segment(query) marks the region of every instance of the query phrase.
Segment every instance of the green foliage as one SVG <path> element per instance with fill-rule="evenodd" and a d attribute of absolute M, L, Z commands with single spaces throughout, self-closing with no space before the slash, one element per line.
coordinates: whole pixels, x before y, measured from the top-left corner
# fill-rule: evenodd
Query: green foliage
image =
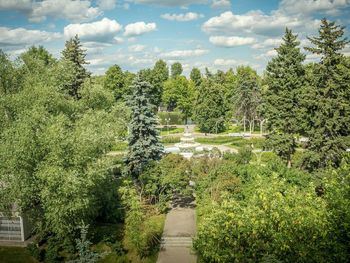
<path fill-rule="evenodd" d="M 194 82 L 195 86 L 196 87 L 198 88 L 201 84 L 202 80 L 202 76 L 200 70 L 197 68 L 193 68 L 191 71 L 190 75 L 190 79 Z"/>
<path fill-rule="evenodd" d="M 164 137 L 166 136 L 163 136 L 161 142 L 164 144 L 170 144 L 179 143 L 180 141 L 180 137 L 168 136 Z"/>
<path fill-rule="evenodd" d="M 72 83 L 68 87 L 68 94 L 77 99 L 81 98 L 80 97 L 79 92 L 80 87 L 84 82 L 86 78 L 91 75 L 87 71 L 83 66 L 84 64 L 88 64 L 85 59 L 86 54 L 86 50 L 83 49 L 77 34 L 75 37 L 68 40 L 65 44 L 65 49 L 61 52 L 64 59 L 73 63 L 74 67 L 74 78 Z"/>
<path fill-rule="evenodd" d="M 0 82 L 0 95 L 2 96 L 5 94 L 14 93 L 20 89 L 21 87 L 21 82 L 22 76 L 18 73 L 20 73 L 18 69 L 15 64 L 11 61 L 10 60 L 6 54 L 0 49 L 0 77 L 1 75 Z"/>
<path fill-rule="evenodd" d="M 175 63 L 171 65 L 171 77 L 174 78 L 175 78 L 181 75 L 183 71 L 183 69 L 181 63 L 177 62 L 175 62 Z"/>
<path fill-rule="evenodd" d="M 128 152 L 125 161 L 129 171 L 134 177 L 137 177 L 148 163 L 153 160 L 159 160 L 163 151 L 163 147 L 159 140 L 159 133 L 156 127 L 157 123 L 154 111 L 154 105 L 151 104 L 147 92 L 150 88 L 150 84 L 142 80 L 140 73 L 135 80 L 133 86 L 133 93 L 129 100 L 129 104 L 131 111 L 130 132 L 128 140 L 129 146 Z"/>
<path fill-rule="evenodd" d="M 175 108 L 179 110 L 183 113 L 185 121 L 191 115 L 192 111 L 193 103 L 195 99 L 195 90 L 193 82 L 189 82 L 184 76 L 178 76 L 168 80 L 164 84 L 164 88 L 162 101 L 166 105 L 168 110 L 172 112 Z"/>
<path fill-rule="evenodd" d="M 309 118 L 310 122 L 307 128 L 307 133 L 310 140 L 306 157 L 307 166 L 310 170 L 314 169 L 327 167 L 329 165 L 337 167 L 340 163 L 342 155 L 345 150 L 345 144 L 340 137 L 349 135 L 350 131 L 350 107 L 349 100 L 350 96 L 349 81 L 349 63 L 345 62 L 344 56 L 342 55 L 341 51 L 348 42 L 346 38 L 342 38 L 344 34 L 344 28 L 339 26 L 332 22 L 322 19 L 319 31 L 319 36 L 308 38 L 315 47 L 308 47 L 307 50 L 315 54 L 321 55 L 321 61 L 313 67 L 313 77 L 308 93 L 314 96 L 307 96 L 305 103 L 308 107 Z"/>
<path fill-rule="evenodd" d="M 196 122 L 199 127 L 201 132 L 212 133 L 217 133 L 222 131 L 225 129 L 225 125 L 227 108 L 224 96 L 224 91 L 221 85 L 218 84 L 209 79 L 202 82 L 201 86 L 196 99 L 194 110 L 194 118 Z"/>
<path fill-rule="evenodd" d="M 141 258 L 149 256 L 154 253 L 157 249 L 163 229 L 164 223 L 164 216 L 155 214 L 151 211 L 147 211 L 147 207 L 144 207 L 136 191 L 131 184 L 126 182 L 126 186 L 121 188 L 120 191 L 122 195 L 122 199 L 127 209 L 125 224 L 125 230 L 124 245 L 127 250 L 136 251 L 137 255 Z"/>
<path fill-rule="evenodd" d="M 315 195 L 313 185 L 301 189 L 288 183 L 276 174 L 266 171 L 269 176 L 258 173 L 250 176 L 249 183 L 242 187 L 239 195 L 234 196 L 227 195 L 218 203 L 214 203 L 208 208 L 211 212 L 207 214 L 203 214 L 198 227 L 198 235 L 195 243 L 195 247 L 206 262 L 259 262 L 269 254 L 284 262 L 332 262 L 337 255 L 327 253 L 332 249 L 333 242 L 330 223 L 327 216 L 326 202 Z"/>
<path fill-rule="evenodd" d="M 300 131 L 300 119 L 303 118 L 301 113 L 303 112 L 301 108 L 294 105 L 301 105 L 300 98 L 304 84 L 304 68 L 302 64 L 306 56 L 301 54 L 296 35 L 293 35 L 291 30 L 286 29 L 282 44 L 276 50 L 278 55 L 268 63 L 266 70 L 266 80 L 268 87 L 263 97 L 264 101 L 263 106 L 264 117 L 268 119 L 267 125 L 270 132 L 267 142 L 274 152 L 287 162 L 289 167 L 291 166 L 291 159 L 296 147 L 295 135 Z"/>
<path fill-rule="evenodd" d="M 80 102 L 83 106 L 85 108 L 95 110 L 108 110 L 113 106 L 114 102 L 113 94 L 110 91 L 103 88 L 99 85 L 94 85 L 88 84 L 86 83 L 82 88 L 80 92 L 81 98 Z"/>
<path fill-rule="evenodd" d="M 241 119 L 244 118 L 250 120 L 255 119 L 258 115 L 258 106 L 260 102 L 261 98 L 260 84 L 260 80 L 255 70 L 254 70 L 248 66 L 241 66 L 237 68 L 236 80 L 234 88 L 233 101 L 233 110 L 236 117 Z"/>
<path fill-rule="evenodd" d="M 80 239 L 76 239 L 76 245 L 78 253 L 78 259 L 69 262 L 74 263 L 96 263 L 100 256 L 96 253 L 91 251 L 90 247 L 92 243 L 87 239 L 88 227 L 90 226 L 84 224 L 80 226 Z"/>
<path fill-rule="evenodd" d="M 107 71 L 105 75 L 104 84 L 103 84 L 105 89 L 112 91 L 115 99 L 119 100 L 126 97 L 124 96 L 131 95 L 127 92 L 128 87 L 126 87 L 125 82 L 125 77 L 123 72 L 121 68 L 117 65 L 112 65 Z"/>
<path fill-rule="evenodd" d="M 172 197 L 174 193 L 185 195 L 188 194 L 188 188 L 190 177 L 190 169 L 189 162 L 180 155 L 172 154 L 168 154 L 158 162 L 153 164 L 146 170 L 141 174 L 140 179 L 143 194 L 145 199 L 150 203 L 158 203 L 158 206 L 162 208 L 161 211 L 167 208 L 168 204 Z"/>
<path fill-rule="evenodd" d="M 158 116 L 160 119 L 160 124 L 165 125 L 181 125 L 185 122 L 183 122 L 184 118 L 184 115 L 180 112 L 172 111 L 174 112 L 158 112 Z M 169 121 L 166 120 L 168 119 Z"/>

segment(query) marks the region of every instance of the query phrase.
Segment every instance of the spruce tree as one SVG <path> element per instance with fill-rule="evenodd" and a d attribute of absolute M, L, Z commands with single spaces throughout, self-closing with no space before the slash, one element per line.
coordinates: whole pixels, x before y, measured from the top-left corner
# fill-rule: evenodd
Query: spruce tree
<path fill-rule="evenodd" d="M 263 97 L 264 117 L 268 119 L 268 128 L 270 132 L 267 143 L 273 150 L 277 154 L 286 161 L 289 168 L 291 165 L 291 159 L 296 147 L 296 142 L 295 137 L 300 128 L 300 96 L 304 83 L 304 71 L 303 62 L 306 56 L 301 53 L 298 46 L 300 43 L 297 39 L 297 35 L 293 35 L 291 30 L 287 28 L 284 35 L 282 44 L 276 49 L 277 55 L 268 64 L 266 70 L 266 80 L 268 87 Z"/>
<path fill-rule="evenodd" d="M 90 73 L 85 69 L 83 65 L 89 63 L 85 61 L 86 54 L 86 50 L 83 49 L 77 34 L 75 37 L 65 42 L 65 48 L 62 52 L 63 58 L 64 59 L 70 62 L 74 65 L 74 73 L 75 77 L 73 82 L 67 85 L 68 89 L 68 93 L 75 98 L 78 99 L 80 98 L 79 89 L 84 82 L 86 78 L 90 76 Z"/>
<path fill-rule="evenodd" d="M 131 118 L 129 131 L 128 144 L 129 144 L 128 151 L 125 161 L 129 171 L 133 177 L 137 178 L 147 164 L 151 161 L 160 159 L 163 151 L 163 146 L 159 140 L 159 133 L 156 128 L 157 122 L 153 104 L 151 104 L 148 91 L 153 89 L 150 84 L 142 79 L 141 74 L 138 74 L 133 83 L 132 90 L 132 94 L 128 100 L 128 104 L 131 110 Z"/>
<path fill-rule="evenodd" d="M 344 32 L 344 28 L 323 18 L 319 31 L 319 36 L 308 38 L 315 47 L 308 47 L 305 49 L 315 54 L 321 55 L 320 63 L 315 66 L 313 71 L 314 85 L 313 90 L 309 92 L 315 96 L 308 101 L 311 118 L 310 126 L 308 130 L 309 142 L 306 163 L 309 169 L 323 168 L 329 165 L 334 166 L 339 166 L 343 154 L 346 149 L 345 143 L 342 137 L 349 135 L 350 127 L 350 91 L 348 75 L 349 67 L 344 72 L 345 59 L 341 52 L 348 42 L 346 38 L 343 38 Z"/>

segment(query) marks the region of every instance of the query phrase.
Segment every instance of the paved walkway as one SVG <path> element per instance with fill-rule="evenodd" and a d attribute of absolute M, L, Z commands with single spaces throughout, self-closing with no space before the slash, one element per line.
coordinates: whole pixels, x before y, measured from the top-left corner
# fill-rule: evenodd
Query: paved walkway
<path fill-rule="evenodd" d="M 174 206 L 166 216 L 165 224 L 162 237 L 161 245 L 161 249 L 159 253 L 157 263 L 197 263 L 197 257 L 192 249 L 192 238 L 196 232 L 196 223 L 195 208 L 194 202 L 188 202 L 186 201 L 182 203 L 174 205 Z"/>

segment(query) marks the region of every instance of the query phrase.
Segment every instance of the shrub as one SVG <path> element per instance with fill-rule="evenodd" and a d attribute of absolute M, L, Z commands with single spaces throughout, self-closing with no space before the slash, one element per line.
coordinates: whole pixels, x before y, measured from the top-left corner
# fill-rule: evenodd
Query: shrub
<path fill-rule="evenodd" d="M 338 258 L 328 252 L 335 245 L 331 233 L 331 226 L 328 217 L 326 202 L 317 196 L 314 191 L 314 186 L 310 185 L 303 190 L 287 182 L 277 174 L 272 173 L 269 177 L 257 175 L 252 178 L 249 184 L 242 188 L 242 194 L 240 198 L 228 197 L 219 203 L 212 203 L 210 213 L 202 215 L 198 229 L 198 234 L 194 244 L 199 254 L 205 262 L 260 262 L 268 259 L 271 254 L 274 262 L 282 261 L 287 262 L 336 262 Z"/>
<path fill-rule="evenodd" d="M 180 137 L 168 136 L 166 137 L 162 137 L 161 142 L 164 144 L 170 144 L 179 143 L 180 141 Z"/>

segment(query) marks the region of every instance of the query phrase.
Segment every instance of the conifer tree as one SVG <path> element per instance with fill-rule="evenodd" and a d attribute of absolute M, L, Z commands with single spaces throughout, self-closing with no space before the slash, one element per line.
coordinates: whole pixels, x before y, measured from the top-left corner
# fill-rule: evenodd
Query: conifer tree
<path fill-rule="evenodd" d="M 141 74 L 138 74 L 133 83 L 132 90 L 132 94 L 129 99 L 128 103 L 131 110 L 131 117 L 128 141 L 129 144 L 128 151 L 125 161 L 127 165 L 128 169 L 132 176 L 137 178 L 147 164 L 152 160 L 160 160 L 163 150 L 163 146 L 159 140 L 159 133 L 156 128 L 157 122 L 154 110 L 154 106 L 150 101 L 149 95 L 148 91 L 152 89 L 150 84 L 142 79 Z"/>
<path fill-rule="evenodd" d="M 344 33 L 344 28 L 332 22 L 322 19 L 319 31 L 319 36 L 308 38 L 315 47 L 308 47 L 305 49 L 315 54 L 321 55 L 321 61 L 313 68 L 314 87 L 310 93 L 315 95 L 308 102 L 311 115 L 310 124 L 308 130 L 309 142 L 306 162 L 309 169 L 323 168 L 329 165 L 335 166 L 339 165 L 343 154 L 346 149 L 345 143 L 342 137 L 349 135 L 350 129 L 350 89 L 348 75 L 349 67 L 344 72 L 344 66 L 346 67 L 345 59 L 341 51 L 349 41 L 343 37 Z"/>
<path fill-rule="evenodd" d="M 304 84 L 304 68 L 302 64 L 306 56 L 301 53 L 298 46 L 300 43 L 297 39 L 297 35 L 293 35 L 291 30 L 287 28 L 284 35 L 282 44 L 276 49 L 277 55 L 268 64 L 266 70 L 266 80 L 268 87 L 263 97 L 264 101 L 264 117 L 268 119 L 268 128 L 270 132 L 267 143 L 280 157 L 286 161 L 289 168 L 291 165 L 291 158 L 296 148 L 296 143 L 295 136 L 300 129 L 300 104 L 299 102 L 300 94 Z"/>
<path fill-rule="evenodd" d="M 84 82 L 86 78 L 90 76 L 90 73 L 85 69 L 83 65 L 89 63 L 85 60 L 86 54 L 86 50 L 83 49 L 79 39 L 78 35 L 74 35 L 76 36 L 65 42 L 65 48 L 62 52 L 63 58 L 64 59 L 70 62 L 74 65 L 75 73 L 74 71 L 75 76 L 74 81 L 68 85 L 68 93 L 75 98 L 78 99 L 80 98 L 78 90 Z"/>

